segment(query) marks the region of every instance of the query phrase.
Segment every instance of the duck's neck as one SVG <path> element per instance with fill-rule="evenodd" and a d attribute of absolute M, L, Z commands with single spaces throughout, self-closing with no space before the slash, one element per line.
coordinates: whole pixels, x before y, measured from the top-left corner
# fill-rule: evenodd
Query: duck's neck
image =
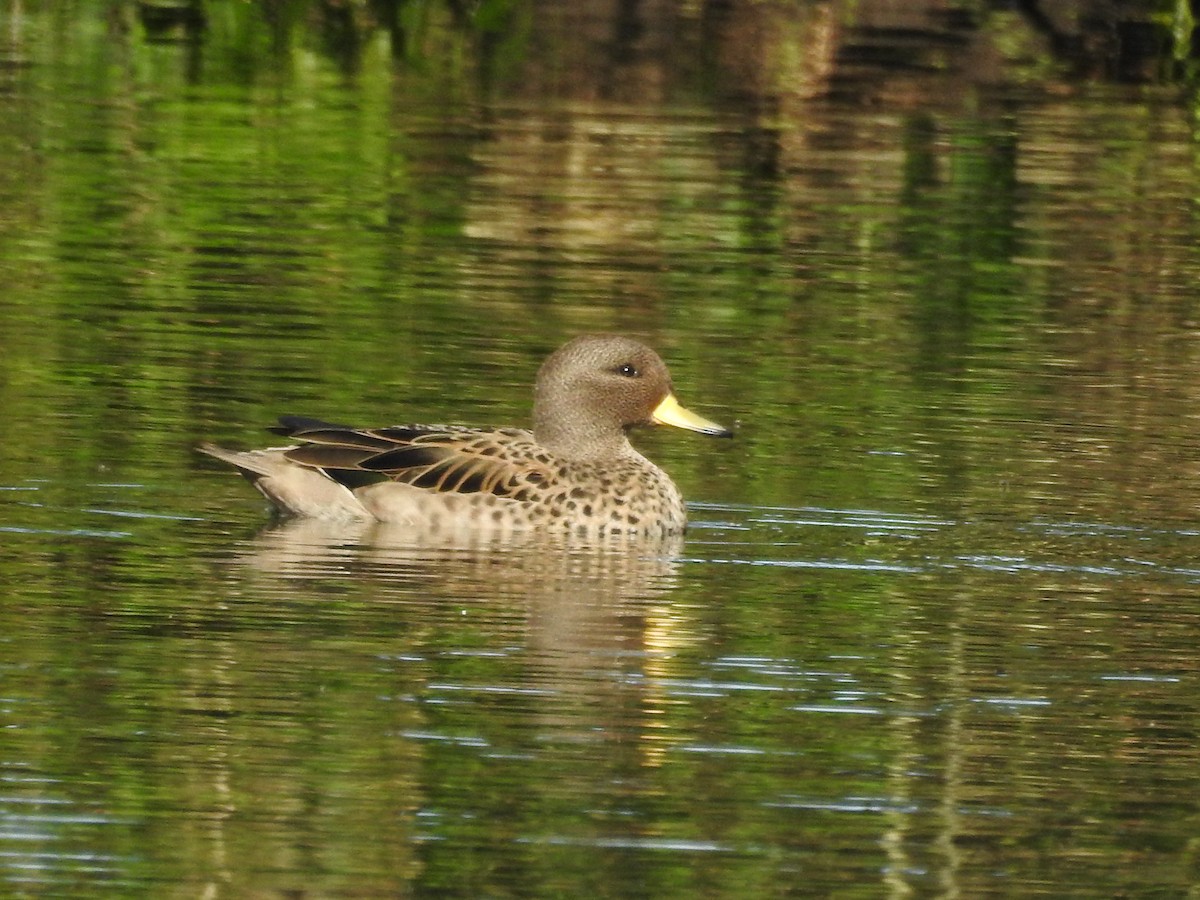
<path fill-rule="evenodd" d="M 560 457 L 574 461 L 593 461 L 618 459 L 636 453 L 623 429 L 613 427 L 612 422 L 601 422 L 582 415 L 566 417 L 557 416 L 552 418 L 541 414 L 535 409 L 534 424 L 534 437 L 539 444 Z"/>

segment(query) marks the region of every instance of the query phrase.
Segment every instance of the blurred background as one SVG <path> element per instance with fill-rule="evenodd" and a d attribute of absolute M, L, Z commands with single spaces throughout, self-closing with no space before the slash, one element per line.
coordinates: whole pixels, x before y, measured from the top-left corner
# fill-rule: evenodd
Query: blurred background
<path fill-rule="evenodd" d="M 1196 528 L 1200 483 L 1200 241 L 1195 0 L 70 0 L 0 0 L 0 879 L 12 895 L 317 896 L 1194 896 L 1200 891 Z M 585 330 L 632 333 L 663 354 L 683 404 L 739 431 L 734 442 L 647 432 L 634 441 L 672 474 L 693 506 L 686 545 L 598 555 L 573 548 L 400 548 L 367 534 L 274 529 L 250 487 L 192 449 L 200 440 L 255 446 L 279 413 L 373 426 L 412 421 L 525 425 L 533 376 L 546 353 Z"/>

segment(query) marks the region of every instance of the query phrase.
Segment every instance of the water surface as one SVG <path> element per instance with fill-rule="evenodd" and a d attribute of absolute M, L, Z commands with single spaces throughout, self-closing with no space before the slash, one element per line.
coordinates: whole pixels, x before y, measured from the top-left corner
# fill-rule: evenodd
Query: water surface
<path fill-rule="evenodd" d="M 0 58 L 0 393 L 6 429 L 0 461 L 0 879 L 13 895 L 557 896 L 1185 896 L 1200 890 L 1197 640 L 1200 631 L 1197 256 L 1195 106 L 1184 86 L 1130 58 L 1110 68 L 1050 47 L 1020 15 L 938 16 L 915 4 L 897 21 L 870 4 L 585 14 L 511 3 L 464 24 L 436 3 L 404 28 L 323 13 L 271 18 L 250 4 L 210 5 L 204 30 L 152 31 L 134 6 L 11 13 Z M 657 431 L 634 436 L 690 498 L 693 526 L 682 543 L 427 542 L 377 529 L 274 523 L 244 481 L 191 449 L 202 439 L 252 446 L 281 412 L 373 425 L 412 421 L 525 424 L 537 364 L 563 340 L 591 329 L 638 334 L 667 358 L 683 403 L 739 430 L 732 443 Z"/>

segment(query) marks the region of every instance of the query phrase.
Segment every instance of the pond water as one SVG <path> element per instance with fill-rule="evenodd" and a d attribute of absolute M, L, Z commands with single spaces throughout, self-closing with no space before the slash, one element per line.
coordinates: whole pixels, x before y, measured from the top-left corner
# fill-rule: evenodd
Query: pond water
<path fill-rule="evenodd" d="M 0 41 L 0 580 L 0 892 L 15 896 L 512 896 L 629 897 L 1200 896 L 1200 236 L 1196 100 L 1170 65 L 1087 55 L 1086 22 L 939 3 L 568 5 L 494 1 L 365 7 L 209 3 L 199 20 L 149 4 L 12 5 Z M 375 426 L 413 421 L 525 425 L 536 366 L 558 344 L 587 330 L 636 334 L 664 355 L 683 403 L 738 431 L 732 442 L 658 430 L 634 436 L 689 498 L 692 526 L 682 541 L 593 545 L 545 540 L 438 543 L 370 528 L 272 522 L 257 494 L 195 444 L 263 445 L 275 416 L 291 412 Z"/>

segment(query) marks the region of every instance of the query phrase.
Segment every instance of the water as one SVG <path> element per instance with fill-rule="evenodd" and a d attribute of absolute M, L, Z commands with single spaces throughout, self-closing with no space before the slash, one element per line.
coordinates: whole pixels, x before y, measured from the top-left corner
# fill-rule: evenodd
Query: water
<path fill-rule="evenodd" d="M 899 896 L 1187 896 L 1200 892 L 1198 702 L 1197 340 L 1194 98 L 1147 59 L 1050 52 L 1026 18 L 997 11 L 965 17 L 871 4 L 607 11 L 483 3 L 469 27 L 432 2 L 389 34 L 363 11 L 265 17 L 254 4 L 210 5 L 202 34 L 148 32 L 137 7 L 8 10 L 0 53 L 0 579 L 0 893 L 22 896 Z M 589 329 L 636 333 L 662 352 L 685 405 L 739 430 L 733 442 L 658 431 L 635 436 L 690 498 L 693 525 L 684 542 L 594 546 L 538 540 L 425 544 L 378 529 L 274 524 L 244 481 L 191 449 L 201 440 L 254 446 L 281 412 L 375 425 L 412 421 L 524 424 L 536 365 L 562 341 Z"/>

